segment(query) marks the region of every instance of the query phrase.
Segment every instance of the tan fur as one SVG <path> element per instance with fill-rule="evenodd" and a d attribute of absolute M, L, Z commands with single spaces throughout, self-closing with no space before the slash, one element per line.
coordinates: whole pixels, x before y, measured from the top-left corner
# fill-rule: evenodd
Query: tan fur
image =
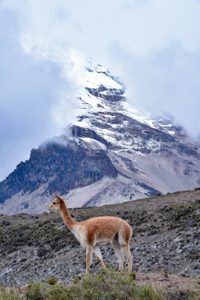
<path fill-rule="evenodd" d="M 80 243 L 82 247 L 86 249 L 86 273 L 89 273 L 89 270 L 93 252 L 103 267 L 105 267 L 98 244 L 101 243 L 111 242 L 115 250 L 119 260 L 119 268 L 122 272 L 123 268 L 123 255 L 124 253 L 128 260 L 128 272 L 132 272 L 132 256 L 130 252 L 129 243 L 132 236 L 132 229 L 130 225 L 125 221 L 120 218 L 111 216 L 94 217 L 84 221 L 76 222 L 71 216 L 65 204 L 64 199 L 57 195 L 53 202 L 49 205 L 49 209 L 59 210 L 62 217 L 66 225 L 72 232 L 76 238 Z"/>

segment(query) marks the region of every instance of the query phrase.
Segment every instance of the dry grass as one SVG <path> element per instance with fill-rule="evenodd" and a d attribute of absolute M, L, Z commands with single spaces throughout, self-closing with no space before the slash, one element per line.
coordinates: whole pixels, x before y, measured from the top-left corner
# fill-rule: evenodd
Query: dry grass
<path fill-rule="evenodd" d="M 96 275 L 86 275 L 81 278 L 75 277 L 70 285 L 66 286 L 54 280 L 54 284 L 52 286 L 52 282 L 40 283 L 30 283 L 24 288 L 18 289 L 0 288 L 0 300 L 172 300 L 176 299 L 181 300 L 200 300 L 200 283 L 197 279 L 185 278 L 177 275 L 152 273 L 145 274 L 141 273 L 137 274 L 136 279 L 134 273 L 129 274 L 129 275 L 113 271 L 111 268 L 107 270 L 103 270 Z"/>

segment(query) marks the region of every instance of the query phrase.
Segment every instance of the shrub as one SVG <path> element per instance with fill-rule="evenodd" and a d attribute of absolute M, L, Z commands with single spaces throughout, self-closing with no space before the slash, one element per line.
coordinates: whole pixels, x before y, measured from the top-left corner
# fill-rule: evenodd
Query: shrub
<path fill-rule="evenodd" d="M 44 289 L 42 284 L 40 283 L 30 283 L 27 288 L 26 295 L 26 299 L 31 300 L 41 300 L 45 299 L 44 296 L 45 296 L 44 293 Z"/>
<path fill-rule="evenodd" d="M 127 299 L 140 300 L 160 300 L 163 298 L 159 298 L 151 287 L 145 289 L 140 287 L 136 286 L 135 281 L 136 276 L 135 273 L 127 274 L 116 272 L 111 269 L 103 269 L 96 275 L 86 275 L 81 279 L 77 277 L 74 277 L 73 282 L 70 286 L 67 287 L 61 284 L 48 285 L 43 284 L 43 285 L 37 283 L 29 285 L 27 291 L 26 296 L 28 300 L 74 300 L 72 299 L 81 300 L 123 300 Z"/>
<path fill-rule="evenodd" d="M 49 285 L 55 285 L 57 282 L 57 278 L 53 276 L 51 276 L 47 278 L 46 281 Z"/>
<path fill-rule="evenodd" d="M 58 283 L 55 277 L 50 277 L 46 283 L 31 283 L 22 291 L 18 290 L 7 290 L 4 288 L 0 288 L 0 300 L 163 300 L 172 299 L 196 300 L 200 300 L 200 291 L 197 289 L 182 292 L 178 290 L 174 291 L 166 290 L 164 293 L 149 286 L 143 286 L 143 287 L 136 285 L 135 278 L 135 273 L 127 274 L 116 272 L 111 269 L 103 269 L 96 275 L 86 275 L 80 278 L 78 276 L 74 277 L 72 284 L 68 286 Z"/>

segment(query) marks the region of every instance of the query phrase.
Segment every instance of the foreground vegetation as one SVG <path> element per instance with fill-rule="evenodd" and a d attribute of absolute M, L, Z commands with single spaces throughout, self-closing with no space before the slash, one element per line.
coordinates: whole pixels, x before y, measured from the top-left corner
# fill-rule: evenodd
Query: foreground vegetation
<path fill-rule="evenodd" d="M 72 299 L 81 300 L 147 300 L 170 300 L 174 299 L 195 300 L 200 300 L 200 289 L 171 291 L 163 289 L 162 290 L 152 286 L 140 286 L 136 284 L 136 276 L 134 272 L 128 275 L 116 272 L 112 270 L 102 270 L 98 275 L 87 275 L 81 278 L 77 277 L 73 277 L 73 282 L 67 286 L 57 282 L 56 278 L 52 277 L 47 278 L 46 282 L 40 283 L 29 283 L 25 288 L 14 288 L 10 289 L 2 287 L 0 289 L 0 300 L 74 300 Z"/>

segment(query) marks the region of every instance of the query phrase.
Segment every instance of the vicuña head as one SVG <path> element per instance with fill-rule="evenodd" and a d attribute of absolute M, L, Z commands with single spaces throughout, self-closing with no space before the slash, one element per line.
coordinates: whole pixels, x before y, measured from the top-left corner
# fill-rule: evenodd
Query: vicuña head
<path fill-rule="evenodd" d="M 58 195 L 57 194 L 55 198 L 49 206 L 49 210 L 52 211 L 57 211 L 61 209 L 61 205 L 65 205 L 65 203 L 63 199 Z"/>
<path fill-rule="evenodd" d="M 71 230 L 75 237 L 80 243 L 81 246 L 86 249 L 86 273 L 89 273 L 92 257 L 93 252 L 96 257 L 100 262 L 103 268 L 105 267 L 99 246 L 100 243 L 104 243 L 111 242 L 118 258 L 119 266 L 119 270 L 123 272 L 124 258 L 124 253 L 128 261 L 128 272 L 132 272 L 132 256 L 130 252 L 129 244 L 132 236 L 132 229 L 130 225 L 125 221 L 120 218 L 111 216 L 104 216 L 91 218 L 84 221 L 76 222 L 71 216 L 66 206 L 63 198 L 57 195 L 49 206 L 49 210 L 59 210 L 62 217 L 67 227 Z"/>

